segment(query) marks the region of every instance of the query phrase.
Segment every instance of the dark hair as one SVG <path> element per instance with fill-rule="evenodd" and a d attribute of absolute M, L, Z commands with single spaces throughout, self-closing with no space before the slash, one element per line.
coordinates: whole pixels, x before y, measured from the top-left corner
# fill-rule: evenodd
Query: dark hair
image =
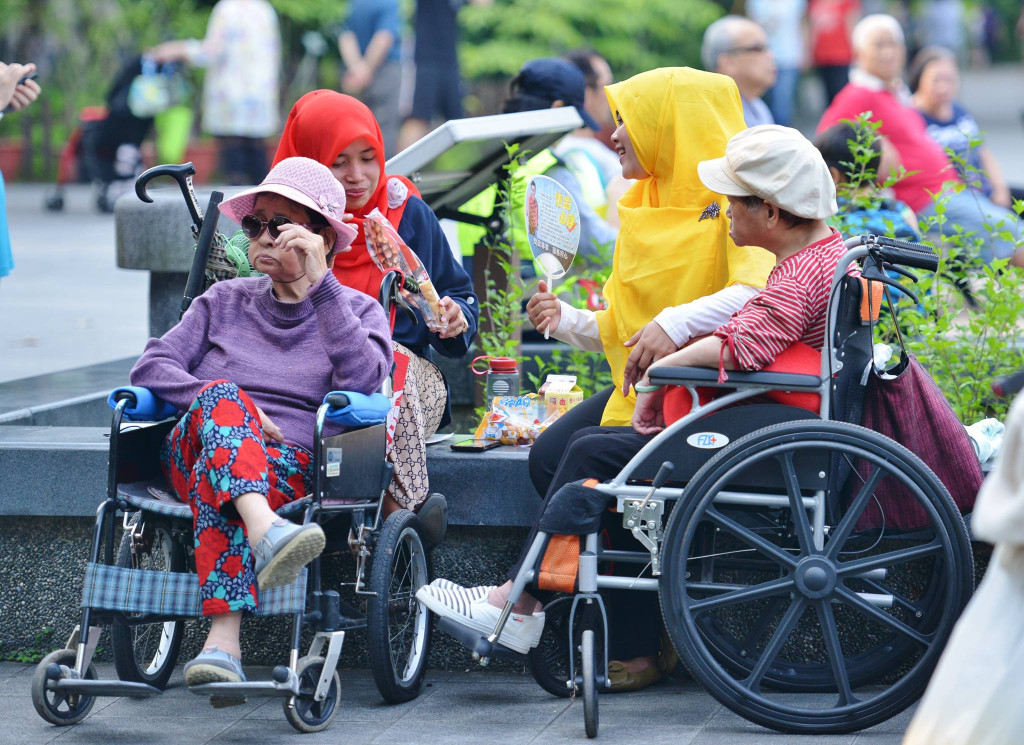
<path fill-rule="evenodd" d="M 956 64 L 956 55 L 944 46 L 926 46 L 916 54 L 910 66 L 908 73 L 908 84 L 911 92 L 917 93 L 924 71 L 931 63 L 941 60 L 947 60 Z"/>
<path fill-rule="evenodd" d="M 778 211 L 780 220 L 787 224 L 787 228 L 794 228 L 813 223 L 814 219 L 797 216 L 777 206 L 775 206 Z M 741 197 L 729 197 L 740 202 L 749 210 L 756 210 L 765 204 L 765 200 L 757 196 L 752 195 Z"/>
<path fill-rule="evenodd" d="M 598 79 L 597 72 L 594 67 L 593 59 L 600 56 L 596 51 L 590 48 L 584 47 L 569 51 L 563 58 L 578 68 L 584 76 L 585 82 L 587 87 L 593 89 L 598 87 Z"/>
<path fill-rule="evenodd" d="M 502 113 L 513 113 L 549 109 L 556 99 L 522 92 L 522 84 L 523 74 L 519 73 L 510 80 L 508 96 L 502 105 Z"/>
<path fill-rule="evenodd" d="M 844 178 L 848 177 L 850 169 L 854 159 L 850 143 L 858 141 L 858 133 L 854 126 L 845 122 L 841 122 L 830 127 L 819 134 L 815 139 L 814 144 L 821 154 L 827 166 L 840 172 Z M 870 146 L 874 154 L 865 167 L 877 174 L 881 162 L 882 152 L 881 141 L 876 136 L 871 142 Z"/>

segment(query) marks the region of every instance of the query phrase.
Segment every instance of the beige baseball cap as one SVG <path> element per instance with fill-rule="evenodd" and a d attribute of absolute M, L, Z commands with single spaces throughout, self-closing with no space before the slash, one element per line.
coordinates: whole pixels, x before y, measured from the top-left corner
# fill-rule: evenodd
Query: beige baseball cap
<path fill-rule="evenodd" d="M 824 219 L 837 214 L 836 189 L 828 168 L 816 147 L 797 130 L 777 125 L 760 125 L 740 132 L 729 140 L 724 157 L 700 162 L 697 167 L 700 180 L 711 191 L 728 196 L 757 196 L 797 216 L 812 219 Z"/>

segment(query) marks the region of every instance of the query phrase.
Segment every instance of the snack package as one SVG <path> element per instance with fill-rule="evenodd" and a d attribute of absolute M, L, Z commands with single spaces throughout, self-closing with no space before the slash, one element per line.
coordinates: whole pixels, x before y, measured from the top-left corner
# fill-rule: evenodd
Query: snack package
<path fill-rule="evenodd" d="M 563 375 L 549 374 L 540 388 L 538 392 L 544 399 L 548 407 L 562 407 L 567 411 L 583 401 L 584 394 L 581 388 L 576 384 L 577 378 L 572 375 Z"/>
<path fill-rule="evenodd" d="M 525 395 L 493 397 L 489 411 L 484 416 L 474 435 L 474 439 L 496 440 L 508 445 L 531 445 L 540 434 L 568 409 L 560 406 L 549 406 L 539 394 L 525 394 Z"/>
<path fill-rule="evenodd" d="M 428 328 L 432 331 L 443 331 L 447 326 L 443 319 L 439 296 L 426 270 L 416 254 L 407 246 L 387 219 L 377 208 L 366 216 L 363 222 L 367 248 L 376 266 L 383 271 L 395 268 L 400 269 L 407 278 L 411 278 L 419 287 L 419 293 L 414 293 L 402 288 L 401 292 L 406 301 L 419 310 Z"/>

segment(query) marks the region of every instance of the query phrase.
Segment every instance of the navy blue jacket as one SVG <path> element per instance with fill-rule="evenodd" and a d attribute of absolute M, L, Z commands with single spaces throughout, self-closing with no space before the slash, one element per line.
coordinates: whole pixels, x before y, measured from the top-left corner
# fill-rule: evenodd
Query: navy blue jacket
<path fill-rule="evenodd" d="M 468 324 L 468 329 L 461 335 L 448 339 L 441 339 L 438 334 L 429 332 L 421 317 L 416 325 L 408 314 L 400 311 L 397 316 L 392 338 L 424 358 L 431 359 L 430 346 L 443 356 L 458 358 L 466 354 L 477 330 L 479 318 L 479 302 L 473 290 L 471 279 L 456 259 L 436 217 L 423 200 L 411 195 L 397 229 L 399 235 L 421 260 L 440 297 L 450 296 L 460 306 Z"/>

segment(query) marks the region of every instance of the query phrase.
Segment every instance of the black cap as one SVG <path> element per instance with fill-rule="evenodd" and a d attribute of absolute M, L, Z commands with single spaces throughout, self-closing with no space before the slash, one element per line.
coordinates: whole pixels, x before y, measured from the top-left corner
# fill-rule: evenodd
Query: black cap
<path fill-rule="evenodd" d="M 524 94 L 552 101 L 560 100 L 566 105 L 575 107 L 586 126 L 596 131 L 602 129 L 584 107 L 586 83 L 583 74 L 575 65 L 560 58 L 538 58 L 525 63 L 517 76 L 519 84 L 519 91 Z"/>

